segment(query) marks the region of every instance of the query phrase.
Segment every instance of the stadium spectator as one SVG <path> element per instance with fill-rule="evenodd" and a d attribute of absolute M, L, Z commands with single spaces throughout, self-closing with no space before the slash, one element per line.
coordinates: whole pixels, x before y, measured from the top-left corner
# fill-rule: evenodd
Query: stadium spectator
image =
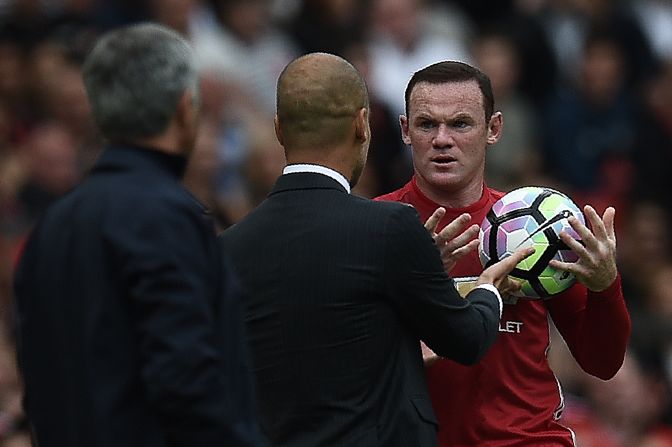
<path fill-rule="evenodd" d="M 32 226 L 42 215 L 49 205 L 71 189 L 79 182 L 79 173 L 75 139 L 73 135 L 63 126 L 56 122 L 42 124 L 32 130 L 21 154 L 25 161 L 24 165 L 26 169 L 25 176 L 18 191 L 18 206 L 27 226 Z"/>
<path fill-rule="evenodd" d="M 637 115 L 633 118 L 637 124 L 637 134 L 635 140 L 635 150 L 632 157 L 632 161 L 634 168 L 633 191 L 631 197 L 639 202 L 643 199 L 655 201 L 668 210 L 672 210 L 672 199 L 664 192 L 672 187 L 672 178 L 667 167 L 672 165 L 672 59 L 663 61 L 661 70 L 657 75 L 646 87 L 643 101 L 644 105 Z"/>
<path fill-rule="evenodd" d="M 604 382 L 585 376 L 584 391 L 587 399 L 583 401 L 571 400 L 568 404 L 567 413 L 562 421 L 574 427 L 577 445 L 584 447 L 672 447 L 672 429 L 663 423 L 664 414 L 670 400 L 670 391 L 662 374 L 661 365 L 654 365 L 644 359 L 643 355 L 636 350 L 631 350 L 625 358 L 623 366 L 611 381 Z"/>
<path fill-rule="evenodd" d="M 487 154 L 486 173 L 486 183 L 497 190 L 508 191 L 524 185 L 535 184 L 537 174 L 540 170 L 541 158 L 539 152 L 536 119 L 533 108 L 525 96 L 519 92 L 519 83 L 521 67 L 518 52 L 512 37 L 504 31 L 495 29 L 481 33 L 472 42 L 471 47 L 474 63 L 490 78 L 494 94 L 497 99 L 498 107 L 506 118 L 506 130 L 497 143 Z"/>
<path fill-rule="evenodd" d="M 549 41 L 553 46 L 560 73 L 560 81 L 573 82 L 580 75 L 585 43 L 597 28 L 608 34 L 612 35 L 614 40 L 623 53 L 621 57 L 625 60 L 623 75 L 625 82 L 629 88 L 635 88 L 655 72 L 657 62 L 651 46 L 638 21 L 625 6 L 625 2 L 606 0 L 561 0 L 548 3 L 540 20 L 546 30 Z"/>
<path fill-rule="evenodd" d="M 364 197 L 371 198 L 390 190 L 395 189 L 404 184 L 412 172 L 411 160 L 401 141 L 398 123 L 398 115 L 394 114 L 388 105 L 377 97 L 376 93 L 369 91 L 369 97 L 371 136 L 367 163 L 357 186 L 353 189 L 354 193 Z M 368 84 L 370 84 L 371 74 L 371 63 L 370 50 L 363 41 L 354 40 L 347 45 L 344 51 L 344 57 L 357 68 Z"/>
<path fill-rule="evenodd" d="M 448 38 L 433 27 L 428 26 L 429 20 L 442 20 L 445 28 L 450 29 L 450 17 L 430 8 L 426 0 L 373 0 L 371 8 L 371 30 L 369 54 L 371 67 L 370 86 L 372 93 L 387 104 L 395 115 L 403 114 L 404 108 L 403 99 L 396 93 L 402 91 L 413 72 L 427 65 L 442 60 L 451 59 L 469 61 L 469 54 L 466 44 L 466 30 L 469 26 L 462 26 L 465 32 Z M 433 18 L 433 14 L 439 16 Z"/>
<path fill-rule="evenodd" d="M 190 38 L 197 55 L 201 72 L 210 72 L 243 90 L 245 100 L 251 103 L 249 107 L 258 108 L 268 116 L 272 116 L 275 106 L 275 83 L 282 68 L 298 54 L 292 42 L 271 20 L 270 2 L 266 0 L 211 0 L 211 5 L 216 21 L 208 26 L 193 27 L 190 31 Z"/>
<path fill-rule="evenodd" d="M 282 148 L 279 144 L 273 131 L 273 127 L 269 119 L 269 125 L 259 129 L 251 135 L 250 148 L 245 159 L 243 172 L 248 193 L 249 209 L 250 211 L 260 204 L 268 195 L 272 190 L 273 185 L 281 174 L 285 164 L 285 160 Z"/>
<path fill-rule="evenodd" d="M 630 10 L 637 21 L 658 60 L 663 61 L 672 59 L 672 6 L 669 2 L 662 0 L 640 0 L 638 1 L 633 1 L 628 4 Z"/>
<path fill-rule="evenodd" d="M 202 26 L 201 20 L 206 21 L 209 11 L 197 0 L 148 0 L 149 11 L 153 20 L 178 32 L 188 38 L 195 27 Z"/>
<path fill-rule="evenodd" d="M 629 195 L 631 165 L 637 132 L 635 116 L 638 112 L 638 104 L 632 91 L 626 87 L 623 49 L 611 34 L 596 30 L 586 41 L 582 56 L 579 76 L 575 82 L 568 84 L 561 84 L 550 98 L 544 110 L 544 118 L 541 122 L 542 130 L 544 162 L 548 171 L 561 184 L 560 188 L 580 203 L 592 202 L 600 206 L 604 203 L 622 206 Z M 618 169 L 619 175 L 613 178 L 611 174 Z"/>
<path fill-rule="evenodd" d="M 646 290 L 650 280 L 659 267 L 672 262 L 672 239 L 667 231 L 670 226 L 670 210 L 653 201 L 647 200 L 642 200 L 631 205 L 628 215 L 624 222 L 623 239 L 619 251 L 620 257 L 619 261 L 624 275 L 624 286 L 633 288 L 633 292 Z M 641 300 L 637 298 L 639 293 L 633 293 L 632 305 L 641 305 Z"/>
<path fill-rule="evenodd" d="M 353 38 L 361 36 L 368 27 L 369 18 L 368 13 L 369 8 L 368 3 L 356 0 L 302 0 L 294 18 L 289 21 L 288 31 L 297 43 L 302 53 L 309 53 L 318 51 L 336 54 L 343 54 L 346 46 Z"/>

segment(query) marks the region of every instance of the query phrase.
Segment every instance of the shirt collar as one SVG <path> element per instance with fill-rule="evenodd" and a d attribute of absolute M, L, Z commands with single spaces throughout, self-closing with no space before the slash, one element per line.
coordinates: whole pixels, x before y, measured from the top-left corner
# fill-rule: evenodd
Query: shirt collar
<path fill-rule="evenodd" d="M 292 164 L 286 166 L 283 170 L 283 174 L 288 174 L 305 172 L 321 174 L 332 178 L 342 185 L 345 190 L 350 194 L 351 190 L 348 180 L 340 173 L 332 169 L 325 166 L 314 164 Z"/>
<path fill-rule="evenodd" d="M 415 174 L 410 181 L 412 190 L 418 198 L 422 206 L 426 207 L 431 210 L 430 215 L 437 207 L 444 207 L 447 211 L 446 215 L 454 216 L 458 216 L 463 213 L 473 213 L 486 207 L 490 198 L 490 194 L 488 194 L 489 189 L 485 183 L 482 186 L 482 190 L 481 197 L 475 202 L 465 207 L 459 208 L 453 208 L 438 204 L 428 197 L 425 194 L 418 185 Z"/>

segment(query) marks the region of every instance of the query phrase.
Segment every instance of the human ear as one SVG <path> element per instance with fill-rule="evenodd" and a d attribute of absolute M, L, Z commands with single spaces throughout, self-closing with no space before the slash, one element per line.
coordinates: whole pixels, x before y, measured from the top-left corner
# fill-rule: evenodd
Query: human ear
<path fill-rule="evenodd" d="M 192 89 L 186 89 L 178 101 L 176 109 L 172 119 L 171 124 L 178 133 L 180 139 L 179 144 L 187 154 L 193 151 L 197 138 L 200 114 L 200 107 Z"/>
<path fill-rule="evenodd" d="M 280 126 L 278 115 L 276 114 L 274 117 L 274 128 L 276 137 L 280 145 L 284 147 L 284 139 L 281 127 Z"/>
<path fill-rule="evenodd" d="M 175 120 L 178 125 L 182 128 L 186 128 L 189 124 L 195 117 L 195 108 L 193 102 L 193 95 L 190 89 L 186 89 L 182 94 L 178 101 L 177 106 L 175 110 Z"/>
<path fill-rule="evenodd" d="M 367 108 L 361 108 L 357 114 L 355 121 L 355 135 L 356 139 L 362 143 L 365 143 L 370 137 L 369 133 L 370 133 L 368 110 Z"/>
<path fill-rule="evenodd" d="M 400 115 L 399 117 L 400 129 L 401 127 L 402 141 L 407 145 L 411 145 L 411 140 L 409 134 L 409 127 L 408 118 L 404 115 Z"/>
<path fill-rule="evenodd" d="M 487 144 L 490 145 L 495 144 L 499 140 L 501 136 L 504 123 L 503 122 L 503 116 L 501 112 L 497 111 L 492 116 L 489 121 L 488 126 Z"/>

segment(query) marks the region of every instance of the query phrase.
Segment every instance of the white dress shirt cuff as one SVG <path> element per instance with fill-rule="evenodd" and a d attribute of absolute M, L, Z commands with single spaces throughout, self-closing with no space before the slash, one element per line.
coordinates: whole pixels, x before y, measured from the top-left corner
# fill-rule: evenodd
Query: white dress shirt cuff
<path fill-rule="evenodd" d="M 490 291 L 495 294 L 498 300 L 499 308 L 499 315 L 500 319 L 501 319 L 503 308 L 503 302 L 500 294 L 498 290 L 494 285 L 490 284 L 483 284 L 476 287 L 477 288 L 483 288 Z"/>

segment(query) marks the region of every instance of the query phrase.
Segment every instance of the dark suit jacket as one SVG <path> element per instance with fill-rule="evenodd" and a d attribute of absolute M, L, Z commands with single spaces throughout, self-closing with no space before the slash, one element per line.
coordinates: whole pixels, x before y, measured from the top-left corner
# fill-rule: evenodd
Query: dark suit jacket
<path fill-rule="evenodd" d="M 221 238 L 223 250 L 229 254 L 242 282 L 246 325 L 252 353 L 252 371 L 255 376 L 263 431 L 275 446 L 407 447 L 436 445 L 436 420 L 428 397 L 419 340 L 423 340 L 439 354 L 466 363 L 474 363 L 484 354 L 497 335 L 500 308 L 493 292 L 477 288 L 467 300 L 460 298 L 442 265 L 439 253 L 413 208 L 399 203 L 375 202 L 349 195 L 337 181 L 321 174 L 295 173 L 281 176 L 269 197 L 243 221 L 224 232 Z"/>
<path fill-rule="evenodd" d="M 15 278 L 18 325 L 18 350 L 20 366 L 26 384 L 25 405 L 39 446 L 89 447 L 258 446 L 258 430 L 254 420 L 242 344 L 242 317 L 239 300 L 216 246 L 214 227 L 205 217 L 201 205 L 178 183 L 186 159 L 145 149 L 126 147 L 107 148 L 86 181 L 51 207 L 30 238 Z"/>

